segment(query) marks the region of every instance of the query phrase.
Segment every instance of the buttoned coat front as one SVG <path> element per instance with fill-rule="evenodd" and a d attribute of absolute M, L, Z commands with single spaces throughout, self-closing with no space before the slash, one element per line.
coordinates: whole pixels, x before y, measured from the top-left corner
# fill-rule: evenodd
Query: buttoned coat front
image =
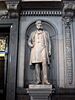
<path fill-rule="evenodd" d="M 28 44 L 31 48 L 30 61 L 29 65 L 32 65 L 34 63 L 43 63 L 41 62 L 46 61 L 49 65 L 50 63 L 49 55 L 51 55 L 51 44 L 50 37 L 48 32 L 43 30 L 39 31 L 37 30 L 33 32 L 30 34 L 30 36 L 28 42 Z"/>

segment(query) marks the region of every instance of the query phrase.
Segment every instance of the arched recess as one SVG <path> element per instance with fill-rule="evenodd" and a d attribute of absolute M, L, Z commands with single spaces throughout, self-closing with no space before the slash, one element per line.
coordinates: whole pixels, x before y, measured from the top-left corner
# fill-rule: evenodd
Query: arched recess
<path fill-rule="evenodd" d="M 48 68 L 48 78 L 51 83 L 56 87 L 57 87 L 58 75 L 57 76 L 58 70 L 58 41 L 56 40 L 58 40 L 57 36 L 58 38 L 57 30 L 55 26 L 50 23 L 46 21 L 42 20 L 42 22 L 44 30 L 48 32 L 50 36 L 51 44 L 51 56 L 50 61 L 51 63 L 49 67 Z M 27 29 L 25 35 L 26 35 L 25 38 L 26 36 L 25 41 L 25 61 L 24 59 L 25 63 L 24 65 L 26 66 L 24 66 L 25 70 L 25 79 L 24 77 L 25 81 L 24 79 L 25 87 L 29 85 L 27 84 L 34 83 L 36 79 L 35 78 L 35 71 L 32 66 L 31 68 L 29 65 L 30 53 L 30 49 L 28 45 L 28 39 L 31 33 L 36 30 L 35 23 L 37 21 L 33 22 L 32 22 Z"/>

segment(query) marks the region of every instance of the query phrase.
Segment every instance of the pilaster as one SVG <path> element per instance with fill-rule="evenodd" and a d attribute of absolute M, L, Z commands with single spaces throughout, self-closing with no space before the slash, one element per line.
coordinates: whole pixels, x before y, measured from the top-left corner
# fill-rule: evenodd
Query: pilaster
<path fill-rule="evenodd" d="M 73 55 L 74 57 L 73 52 L 73 42 L 72 41 L 73 37 L 73 33 L 72 30 L 73 32 L 72 23 L 74 14 L 75 6 L 75 2 L 69 2 L 71 1 L 67 2 L 69 1 L 65 2 L 67 1 L 64 2 L 63 15 L 64 29 L 64 34 L 63 32 L 64 36 L 64 73 L 65 73 L 64 77 L 65 81 L 64 79 L 64 85 L 66 88 L 70 88 L 74 87 L 74 83 L 73 76 L 74 78 L 73 73 L 73 66 L 74 68 L 73 61 Z"/>

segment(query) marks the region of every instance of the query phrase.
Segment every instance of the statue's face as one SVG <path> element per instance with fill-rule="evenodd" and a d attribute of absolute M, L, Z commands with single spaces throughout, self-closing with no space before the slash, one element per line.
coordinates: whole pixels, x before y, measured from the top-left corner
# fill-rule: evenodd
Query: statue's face
<path fill-rule="evenodd" d="M 37 29 L 43 29 L 43 27 L 41 23 L 37 23 L 36 26 Z"/>

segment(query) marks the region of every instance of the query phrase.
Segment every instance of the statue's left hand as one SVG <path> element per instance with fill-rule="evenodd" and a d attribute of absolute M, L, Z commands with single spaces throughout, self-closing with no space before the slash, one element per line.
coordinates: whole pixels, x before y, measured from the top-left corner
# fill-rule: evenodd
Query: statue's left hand
<path fill-rule="evenodd" d="M 48 57 L 51 57 L 51 53 L 47 54 L 50 56 Z"/>

